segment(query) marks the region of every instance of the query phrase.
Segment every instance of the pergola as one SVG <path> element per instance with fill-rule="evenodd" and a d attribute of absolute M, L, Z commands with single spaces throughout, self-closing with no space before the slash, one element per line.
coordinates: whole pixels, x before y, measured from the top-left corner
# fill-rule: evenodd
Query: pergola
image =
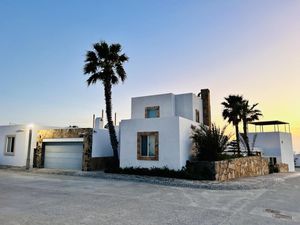
<path fill-rule="evenodd" d="M 288 129 L 289 134 L 290 132 L 290 124 L 286 122 L 275 120 L 271 121 L 262 121 L 252 122 L 249 124 L 255 125 L 255 132 L 257 132 L 257 127 L 259 127 L 259 131 L 262 132 L 264 132 L 264 126 L 274 126 L 274 132 L 280 132 L 280 127 L 284 126 L 284 131 L 287 132 L 287 127 Z"/>

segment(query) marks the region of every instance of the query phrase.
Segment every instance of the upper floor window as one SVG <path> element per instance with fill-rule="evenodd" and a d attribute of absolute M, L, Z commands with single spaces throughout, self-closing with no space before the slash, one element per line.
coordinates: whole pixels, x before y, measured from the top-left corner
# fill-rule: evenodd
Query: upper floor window
<path fill-rule="evenodd" d="M 10 155 L 14 155 L 15 149 L 15 136 L 7 136 L 6 139 L 6 141 L 5 154 Z"/>
<path fill-rule="evenodd" d="M 200 120 L 200 115 L 199 110 L 196 109 L 195 112 L 195 118 L 196 122 L 198 122 L 199 124 Z"/>
<path fill-rule="evenodd" d="M 158 132 L 138 132 L 137 135 L 137 159 L 140 160 L 158 160 L 158 135 L 159 135 Z"/>
<path fill-rule="evenodd" d="M 159 106 L 153 106 L 151 107 L 146 107 L 145 110 L 145 118 L 156 118 L 160 117 Z"/>

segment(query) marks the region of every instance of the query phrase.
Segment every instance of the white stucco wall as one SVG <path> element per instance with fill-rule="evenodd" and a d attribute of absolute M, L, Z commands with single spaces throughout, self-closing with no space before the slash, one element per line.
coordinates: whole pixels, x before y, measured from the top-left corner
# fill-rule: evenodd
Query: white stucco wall
<path fill-rule="evenodd" d="M 289 170 L 290 172 L 294 172 L 295 171 L 294 156 L 292 144 L 292 138 L 291 133 L 287 133 L 279 132 L 280 136 L 281 154 L 281 158 L 282 162 L 287 163 L 289 166 Z"/>
<path fill-rule="evenodd" d="M 192 148 L 192 142 L 190 138 L 191 134 L 191 125 L 197 126 L 199 124 L 195 122 L 181 117 L 179 117 L 179 136 L 180 154 L 180 166 L 181 168 L 185 166 L 186 165 L 186 161 L 190 159 L 191 158 Z"/>
<path fill-rule="evenodd" d="M 166 166 L 171 169 L 181 169 L 180 155 L 179 138 L 179 117 L 168 117 L 166 118 L 136 119 L 126 120 L 122 120 L 120 126 L 120 140 L 121 144 L 120 153 L 120 166 L 124 168 L 125 167 L 141 167 L 145 168 L 158 167 L 162 167 Z M 159 132 L 159 161 L 147 160 L 137 160 L 137 132 L 150 132 L 155 131 Z"/>
<path fill-rule="evenodd" d="M 145 118 L 145 109 L 146 107 L 159 106 L 160 108 L 160 118 L 172 116 L 176 115 L 175 114 L 175 98 L 174 94 L 169 93 L 167 94 L 155 95 L 151 96 L 139 97 L 132 98 L 131 107 L 131 119 L 134 119 Z"/>
<path fill-rule="evenodd" d="M 289 165 L 289 171 L 292 172 L 294 171 L 293 153 L 292 144 L 291 134 L 289 133 L 277 132 L 259 132 L 257 133 L 249 133 L 249 140 L 253 140 L 253 135 L 257 134 L 256 142 L 255 143 L 255 147 L 261 149 L 263 158 L 264 157 L 276 157 L 278 162 L 280 162 L 285 163 Z"/>
<path fill-rule="evenodd" d="M 138 119 L 127 120 L 123 120 L 120 125 L 121 132 L 120 137 L 121 148 L 120 151 L 120 167 L 141 167 L 145 168 L 160 167 L 167 167 L 170 169 L 179 170 L 186 165 L 186 160 L 189 159 L 191 147 L 191 141 L 189 138 L 191 129 L 190 128 L 192 123 L 197 124 L 192 121 L 178 117 L 168 117 L 164 118 Z M 159 161 L 149 160 L 137 160 L 137 132 L 150 132 L 155 131 L 159 132 Z"/>
<path fill-rule="evenodd" d="M 29 130 L 29 125 L 10 125 L 6 126 L 0 126 L 0 165 L 5 165 L 22 167 L 26 166 L 27 154 L 28 150 Z M 35 125 L 32 128 L 32 137 L 30 155 L 30 166 L 32 167 L 33 163 L 33 159 L 34 149 L 36 147 L 36 143 L 37 131 L 41 129 L 45 129 L 50 127 Z M 7 135 L 14 135 L 15 137 L 15 144 L 14 155 L 5 155 L 6 139 Z"/>
<path fill-rule="evenodd" d="M 108 129 L 94 129 L 93 137 L 92 152 L 92 157 L 109 157 L 113 156 L 113 151 L 111 146 L 109 133 Z M 118 129 L 116 129 L 116 132 L 118 138 Z"/>
<path fill-rule="evenodd" d="M 186 119 L 194 120 L 195 117 L 194 112 L 195 112 L 193 104 L 193 94 L 191 93 L 187 93 L 189 94 L 183 94 L 175 95 L 175 115 L 181 117 L 188 118 Z"/>
<path fill-rule="evenodd" d="M 250 133 L 248 134 L 250 142 L 252 141 L 255 134 L 257 135 L 255 146 L 256 147 L 262 150 L 262 156 L 269 157 L 281 157 L 280 142 L 280 136 L 278 132 L 261 132 L 257 133 Z"/>
<path fill-rule="evenodd" d="M 192 93 L 185 93 L 187 94 L 183 94 L 175 95 L 175 115 L 178 116 L 194 121 L 196 121 L 196 112 L 195 114 L 196 108 L 199 112 L 200 123 L 201 122 L 203 122 L 203 118 L 202 99 L 194 94 Z"/>
<path fill-rule="evenodd" d="M 160 118 L 168 117 L 177 116 L 185 118 L 191 120 L 196 121 L 196 117 L 195 110 L 199 110 L 200 122 L 204 122 L 202 117 L 203 113 L 202 106 L 202 102 L 201 98 L 192 93 L 188 93 L 176 95 L 170 93 L 166 94 L 148 96 L 132 98 L 131 117 L 133 119 L 138 119 L 145 118 L 145 107 L 158 106 L 160 107 Z"/>

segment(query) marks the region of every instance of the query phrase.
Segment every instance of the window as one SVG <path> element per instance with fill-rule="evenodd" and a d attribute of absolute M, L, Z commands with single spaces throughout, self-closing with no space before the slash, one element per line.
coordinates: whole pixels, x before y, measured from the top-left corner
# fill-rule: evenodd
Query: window
<path fill-rule="evenodd" d="M 151 107 L 146 107 L 145 110 L 145 118 L 156 118 L 160 117 L 159 106 L 153 106 Z"/>
<path fill-rule="evenodd" d="M 198 122 L 200 122 L 200 117 L 199 110 L 196 109 L 195 112 L 196 122 L 200 123 Z"/>
<path fill-rule="evenodd" d="M 15 143 L 15 136 L 7 136 L 6 140 L 6 144 L 5 153 L 7 155 L 14 155 Z"/>
<path fill-rule="evenodd" d="M 158 144 L 158 132 L 138 132 L 137 135 L 137 159 L 140 160 L 158 160 L 158 151 L 159 153 Z"/>

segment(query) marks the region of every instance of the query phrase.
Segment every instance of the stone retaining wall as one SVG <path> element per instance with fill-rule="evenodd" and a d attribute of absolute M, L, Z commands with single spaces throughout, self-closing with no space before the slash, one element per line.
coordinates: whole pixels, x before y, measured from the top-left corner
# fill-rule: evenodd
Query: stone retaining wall
<path fill-rule="evenodd" d="M 252 156 L 250 157 L 246 157 L 227 160 L 210 162 L 205 161 L 191 162 L 187 163 L 187 170 L 192 174 L 198 174 L 194 179 L 205 179 L 221 181 L 225 181 L 233 179 L 236 179 L 240 177 L 245 177 L 265 175 L 269 174 L 268 160 L 263 158 L 259 156 Z"/>
<path fill-rule="evenodd" d="M 220 161 L 216 161 L 215 164 L 215 179 L 219 181 L 224 181 L 234 179 L 241 177 L 247 177 L 265 175 L 269 174 L 268 160 L 258 156 L 253 156 L 249 157 L 246 157 L 229 160 Z"/>
<path fill-rule="evenodd" d="M 275 166 L 278 170 L 279 174 L 281 172 L 285 173 L 283 172 L 289 172 L 288 164 L 282 163 L 277 163 Z"/>

